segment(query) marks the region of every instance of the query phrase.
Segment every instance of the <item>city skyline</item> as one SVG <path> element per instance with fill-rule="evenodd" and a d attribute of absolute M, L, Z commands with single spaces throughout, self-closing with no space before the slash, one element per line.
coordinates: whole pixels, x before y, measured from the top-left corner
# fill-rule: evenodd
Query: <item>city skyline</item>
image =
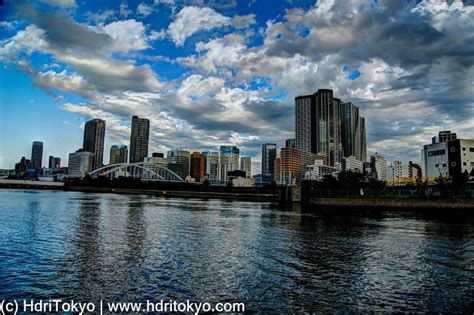
<path fill-rule="evenodd" d="M 221 145 L 234 145 L 252 159 L 253 173 L 260 173 L 261 144 L 271 142 L 282 148 L 286 139 L 294 137 L 294 96 L 312 93 L 318 89 L 333 89 L 336 96 L 359 107 L 366 120 L 368 156 L 378 151 L 389 160 L 421 161 L 419 149 L 438 130 L 454 129 L 466 138 L 474 138 L 472 87 L 474 46 L 468 41 L 469 31 L 474 25 L 474 9 L 468 2 L 407 4 L 401 5 L 392 2 L 330 1 L 281 3 L 217 3 L 156 4 L 151 1 L 122 4 L 83 4 L 73 1 L 44 1 L 39 4 L 17 2 L 4 4 L 5 19 L 0 30 L 4 39 L 0 47 L 1 76 L 10 80 L 2 80 L 0 117 L 2 140 L 0 144 L 0 168 L 10 168 L 23 156 L 30 157 L 32 141 L 44 142 L 43 165 L 48 156 L 60 157 L 63 165 L 67 165 L 68 154 L 81 147 L 84 122 L 99 117 L 107 122 L 103 162 L 109 161 L 109 147 L 115 144 L 129 145 L 131 116 L 150 118 L 150 152 L 166 152 L 175 148 L 214 150 Z"/>

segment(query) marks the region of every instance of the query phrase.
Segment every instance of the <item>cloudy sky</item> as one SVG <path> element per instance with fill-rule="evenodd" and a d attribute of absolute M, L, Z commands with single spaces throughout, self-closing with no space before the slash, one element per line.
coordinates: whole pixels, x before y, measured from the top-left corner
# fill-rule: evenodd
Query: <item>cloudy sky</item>
<path fill-rule="evenodd" d="M 367 120 L 368 153 L 379 152 L 390 160 L 419 160 L 420 148 L 445 126 L 463 138 L 474 138 L 474 3 L 468 1 L 320 0 L 316 1 L 294 0 L 283 1 L 195 0 L 104 1 L 64 0 L 22 1 L 5 0 L 0 10 L 0 168 L 12 168 L 22 155 L 31 157 L 31 141 L 38 140 L 45 142 L 43 164 L 49 155 L 61 156 L 64 165 L 69 153 L 81 147 L 84 121 L 97 117 L 106 120 L 106 137 L 105 162 L 108 162 L 108 150 L 111 144 L 129 144 L 131 115 L 147 117 L 151 120 L 150 152 L 164 152 L 170 148 L 215 149 L 220 145 L 231 144 L 240 146 L 241 155 L 254 157 L 254 173 L 258 173 L 262 142 L 275 142 L 282 146 L 284 139 L 294 137 L 294 96 L 315 92 L 319 88 L 332 88 L 338 98 L 358 104 Z"/>

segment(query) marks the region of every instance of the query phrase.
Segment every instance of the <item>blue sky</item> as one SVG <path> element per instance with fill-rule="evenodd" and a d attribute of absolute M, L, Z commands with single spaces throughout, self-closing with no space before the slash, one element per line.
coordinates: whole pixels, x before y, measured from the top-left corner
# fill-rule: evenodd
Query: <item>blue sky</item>
<path fill-rule="evenodd" d="M 44 165 L 49 155 L 60 156 L 65 166 L 68 154 L 82 147 L 82 129 L 85 121 L 97 117 L 107 120 L 105 162 L 108 163 L 108 150 L 111 144 L 128 144 L 131 116 L 136 114 L 151 119 L 150 152 L 163 152 L 172 148 L 215 149 L 220 145 L 233 144 L 241 147 L 241 154 L 254 158 L 254 173 L 259 171 L 261 143 L 274 142 L 280 145 L 294 134 L 294 96 L 315 92 L 319 88 L 334 88 L 336 96 L 359 105 L 367 121 L 368 152 L 378 152 L 390 159 L 419 161 L 420 148 L 445 125 L 463 138 L 474 138 L 473 76 L 474 72 L 474 6 L 467 1 L 398 1 L 390 0 L 368 1 L 355 0 L 283 1 L 185 1 L 165 0 L 117 1 L 44 0 L 40 1 L 5 1 L 0 10 L 0 168 L 11 168 L 23 156 L 30 157 L 32 140 L 44 141 Z"/>

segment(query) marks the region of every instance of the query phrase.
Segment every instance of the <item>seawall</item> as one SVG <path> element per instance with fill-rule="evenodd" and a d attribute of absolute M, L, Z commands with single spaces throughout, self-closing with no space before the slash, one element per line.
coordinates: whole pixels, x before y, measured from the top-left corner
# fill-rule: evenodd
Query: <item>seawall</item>
<path fill-rule="evenodd" d="M 318 198 L 310 197 L 307 204 L 312 206 L 316 206 L 316 208 L 337 208 L 372 209 L 401 209 L 408 210 L 412 209 L 416 210 L 421 209 L 459 209 L 468 210 L 472 209 L 474 212 L 474 200 L 470 199 L 448 200 L 450 199 L 435 199 L 431 200 L 425 199 L 368 199 L 346 198 Z"/>
<path fill-rule="evenodd" d="M 15 180 L 0 180 L 0 189 L 30 189 L 53 190 L 72 191 L 98 193 L 136 194 L 153 195 L 162 197 L 197 198 L 202 198 L 223 199 L 249 201 L 278 202 L 280 198 L 277 190 L 272 193 L 266 193 L 250 192 L 242 189 L 240 192 L 238 188 L 228 189 L 228 191 L 211 191 L 211 188 L 207 191 L 199 190 L 153 189 L 117 188 L 107 187 L 96 187 L 80 186 L 66 185 L 60 182 L 45 182 L 37 181 Z"/>
<path fill-rule="evenodd" d="M 63 190 L 68 191 L 93 192 L 98 193 L 136 194 L 153 195 L 155 196 L 166 197 L 174 198 L 172 197 L 187 198 L 199 198 L 222 199 L 238 200 L 247 201 L 277 202 L 279 198 L 277 194 L 249 193 L 245 192 L 241 193 L 235 192 L 221 192 L 199 191 L 183 191 L 167 190 L 145 189 L 118 188 L 98 187 L 68 186 Z"/>

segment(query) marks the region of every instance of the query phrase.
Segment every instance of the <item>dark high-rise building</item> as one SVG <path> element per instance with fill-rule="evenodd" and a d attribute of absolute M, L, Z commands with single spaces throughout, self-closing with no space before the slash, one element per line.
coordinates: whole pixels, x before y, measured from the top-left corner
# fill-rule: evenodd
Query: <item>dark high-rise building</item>
<path fill-rule="evenodd" d="M 105 121 L 97 118 L 86 122 L 85 125 L 84 131 L 83 150 L 88 152 L 95 153 L 92 157 L 91 170 L 97 169 L 103 166 L 103 158 L 105 135 Z"/>
<path fill-rule="evenodd" d="M 266 175 L 270 173 L 273 177 L 275 174 L 275 159 L 277 155 L 277 148 L 276 144 L 272 143 L 266 143 L 262 145 L 262 174 Z"/>
<path fill-rule="evenodd" d="M 118 164 L 127 163 L 128 153 L 128 147 L 125 145 L 112 145 L 110 149 L 109 165 L 110 164 Z"/>
<path fill-rule="evenodd" d="M 60 168 L 60 164 L 61 160 L 59 157 L 49 156 L 49 162 L 48 167 L 51 168 Z"/>
<path fill-rule="evenodd" d="M 129 163 L 143 162 L 145 157 L 147 157 L 148 153 L 149 135 L 150 123 L 148 119 L 144 118 L 140 118 L 137 116 L 133 116 L 132 119 L 131 133 L 130 144 L 130 156 Z"/>
<path fill-rule="evenodd" d="M 285 142 L 285 147 L 288 148 L 296 148 L 296 139 L 294 138 L 290 138 L 292 139 L 287 139 Z"/>
<path fill-rule="evenodd" d="M 195 179 L 196 182 L 200 182 L 206 175 L 206 155 L 204 155 L 199 152 L 193 152 L 190 157 L 190 176 Z"/>
<path fill-rule="evenodd" d="M 341 100 L 333 97 L 333 91 L 328 89 L 319 89 L 315 95 L 316 101 L 316 148 L 316 155 L 327 156 L 327 162 L 329 166 L 335 166 L 336 163 L 340 163 L 342 158 L 341 132 L 340 109 Z"/>
<path fill-rule="evenodd" d="M 333 91 L 328 89 L 319 89 L 314 95 L 299 96 L 295 98 L 295 115 L 296 119 L 295 123 L 296 129 L 296 148 L 298 148 L 303 152 L 311 152 L 324 157 L 328 165 L 333 166 L 337 163 L 341 162 L 342 155 L 341 132 L 341 125 L 340 114 L 341 100 L 333 97 Z"/>
<path fill-rule="evenodd" d="M 333 91 L 329 89 L 319 89 L 315 94 L 303 96 L 299 96 L 295 98 L 295 136 L 296 147 L 305 152 L 311 152 L 316 154 L 324 159 L 326 165 L 330 166 L 334 166 L 342 161 L 342 157 L 354 156 L 359 160 L 366 161 L 366 140 L 365 119 L 359 115 L 359 111 L 358 107 L 350 103 L 343 103 L 340 99 L 333 97 Z"/>
<path fill-rule="evenodd" d="M 24 156 L 23 156 L 20 161 L 20 162 L 15 164 L 15 169 L 17 177 L 20 176 L 24 175 L 26 173 L 27 169 L 31 167 L 31 160 L 26 159 Z"/>
<path fill-rule="evenodd" d="M 364 117 L 360 117 L 360 136 L 361 138 L 360 143 L 361 161 L 365 162 L 366 160 L 367 162 L 367 149 L 366 130 L 366 126 L 365 119 Z"/>
<path fill-rule="evenodd" d="M 343 156 L 346 157 L 354 156 L 358 161 L 366 161 L 366 146 L 365 123 L 365 118 L 359 115 L 359 108 L 350 102 L 342 103 L 340 107 L 341 127 L 341 137 Z"/>
<path fill-rule="evenodd" d="M 31 167 L 34 168 L 42 168 L 42 164 L 43 146 L 43 142 L 38 141 L 34 141 L 32 145 L 31 163 Z"/>
<path fill-rule="evenodd" d="M 167 152 L 167 158 L 169 163 L 168 168 L 179 176 L 184 179 L 189 175 L 190 171 L 190 152 L 186 150 L 175 150 Z"/>
<path fill-rule="evenodd" d="M 300 149 L 303 152 L 316 152 L 316 101 L 315 94 L 311 95 L 301 96 L 295 97 L 295 142 L 296 148 Z"/>

